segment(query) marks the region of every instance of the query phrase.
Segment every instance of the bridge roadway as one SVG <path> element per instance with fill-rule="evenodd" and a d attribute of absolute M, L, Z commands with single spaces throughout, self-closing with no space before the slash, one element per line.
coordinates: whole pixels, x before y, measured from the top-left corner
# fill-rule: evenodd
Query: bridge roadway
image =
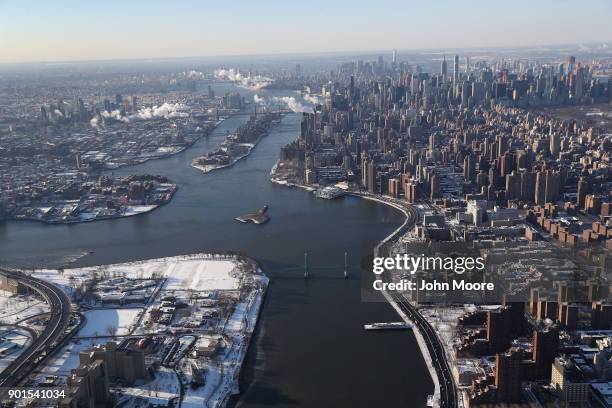
<path fill-rule="evenodd" d="M 13 387 L 18 385 L 38 364 L 42 359 L 53 351 L 62 338 L 70 322 L 71 310 L 70 298 L 59 288 L 48 282 L 17 272 L 0 270 L 0 274 L 16 280 L 41 295 L 50 306 L 49 320 L 41 334 L 10 364 L 0 374 L 0 387 Z"/>
<path fill-rule="evenodd" d="M 284 115 L 286 114 L 295 113 L 295 112 L 290 109 L 275 109 L 277 110 L 272 110 L 265 112 L 258 112 L 244 111 L 242 112 L 229 114 L 229 117 L 249 116 L 256 115 L 261 115 L 265 113 L 272 113 Z"/>

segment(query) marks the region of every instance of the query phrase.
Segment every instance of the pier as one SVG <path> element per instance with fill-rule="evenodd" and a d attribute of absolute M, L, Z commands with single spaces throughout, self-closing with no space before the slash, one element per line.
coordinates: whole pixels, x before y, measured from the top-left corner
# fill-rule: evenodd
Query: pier
<path fill-rule="evenodd" d="M 379 323 L 365 324 L 363 328 L 367 331 L 384 330 L 408 330 L 413 328 L 412 324 L 404 322 L 390 322 L 386 323 Z"/>

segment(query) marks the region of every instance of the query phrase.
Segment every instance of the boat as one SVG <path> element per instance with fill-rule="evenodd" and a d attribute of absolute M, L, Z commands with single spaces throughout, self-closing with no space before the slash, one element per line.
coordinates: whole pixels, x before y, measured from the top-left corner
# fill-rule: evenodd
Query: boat
<path fill-rule="evenodd" d="M 250 222 L 255 224 L 260 225 L 267 223 L 270 219 L 269 215 L 267 215 L 268 205 L 265 205 L 255 213 L 249 213 L 233 218 L 237 221 L 244 223 L 248 223 Z"/>
<path fill-rule="evenodd" d="M 329 187 L 325 187 L 314 190 L 313 194 L 318 198 L 327 199 L 333 199 L 341 197 L 345 195 L 346 193 L 345 191 L 339 188 L 335 187 L 327 186 Z"/>
<path fill-rule="evenodd" d="M 387 323 L 379 323 L 365 324 L 364 327 L 365 330 L 402 330 L 411 329 L 414 327 L 410 324 L 405 322 L 391 322 Z"/>
<path fill-rule="evenodd" d="M 344 257 L 345 266 L 344 267 L 344 279 L 348 279 L 349 275 L 348 273 L 347 256 L 348 256 L 347 252 L 345 252 Z"/>

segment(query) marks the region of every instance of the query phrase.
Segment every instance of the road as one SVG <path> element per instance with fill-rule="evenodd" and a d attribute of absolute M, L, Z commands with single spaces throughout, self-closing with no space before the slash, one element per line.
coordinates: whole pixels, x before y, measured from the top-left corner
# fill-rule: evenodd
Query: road
<path fill-rule="evenodd" d="M 392 290 L 389 294 L 398 306 L 408 317 L 421 334 L 425 342 L 432 360 L 432 365 L 435 369 L 440 387 L 440 408 L 458 408 L 457 393 L 456 388 L 443 346 L 434 329 L 418 311 L 416 307 L 409 302 L 402 294 Z M 399 237 L 407 232 L 411 228 L 413 228 L 417 220 L 417 212 L 415 208 L 402 201 L 388 198 L 375 196 L 375 199 L 391 204 L 397 207 L 401 207 L 406 215 L 406 220 L 402 226 L 395 231 L 375 248 L 375 256 L 388 256 L 390 247 Z"/>
<path fill-rule="evenodd" d="M 405 297 L 396 292 L 391 292 L 390 294 L 399 307 L 409 318 L 421 334 L 426 344 L 432 360 L 432 364 L 437 374 L 440 387 L 440 408 L 457 408 L 457 395 L 453 379 L 444 349 L 437 335 L 432 327 L 413 305 L 408 302 Z"/>
<path fill-rule="evenodd" d="M 50 312 L 49 319 L 45 328 L 39 336 L 31 343 L 29 347 L 4 370 L 0 374 L 0 387 L 10 387 L 18 385 L 38 364 L 43 358 L 53 351 L 56 346 L 63 336 L 67 328 L 70 321 L 71 311 L 71 304 L 67 295 L 59 288 L 51 283 L 16 272 L 3 270 L 1 273 L 6 276 L 15 279 L 26 286 L 40 294 L 50 306 Z"/>

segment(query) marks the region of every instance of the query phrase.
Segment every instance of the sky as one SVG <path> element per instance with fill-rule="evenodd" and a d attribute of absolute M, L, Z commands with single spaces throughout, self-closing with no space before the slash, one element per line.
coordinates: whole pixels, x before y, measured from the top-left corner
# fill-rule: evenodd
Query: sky
<path fill-rule="evenodd" d="M 183 57 L 387 50 L 449 49 L 483 47 L 501 47 L 612 42 L 612 0 L 486 0 L 310 0 L 304 1 L 248 0 L 190 0 L 56 1 L 0 0 L 0 63 L 20 62 Z"/>

